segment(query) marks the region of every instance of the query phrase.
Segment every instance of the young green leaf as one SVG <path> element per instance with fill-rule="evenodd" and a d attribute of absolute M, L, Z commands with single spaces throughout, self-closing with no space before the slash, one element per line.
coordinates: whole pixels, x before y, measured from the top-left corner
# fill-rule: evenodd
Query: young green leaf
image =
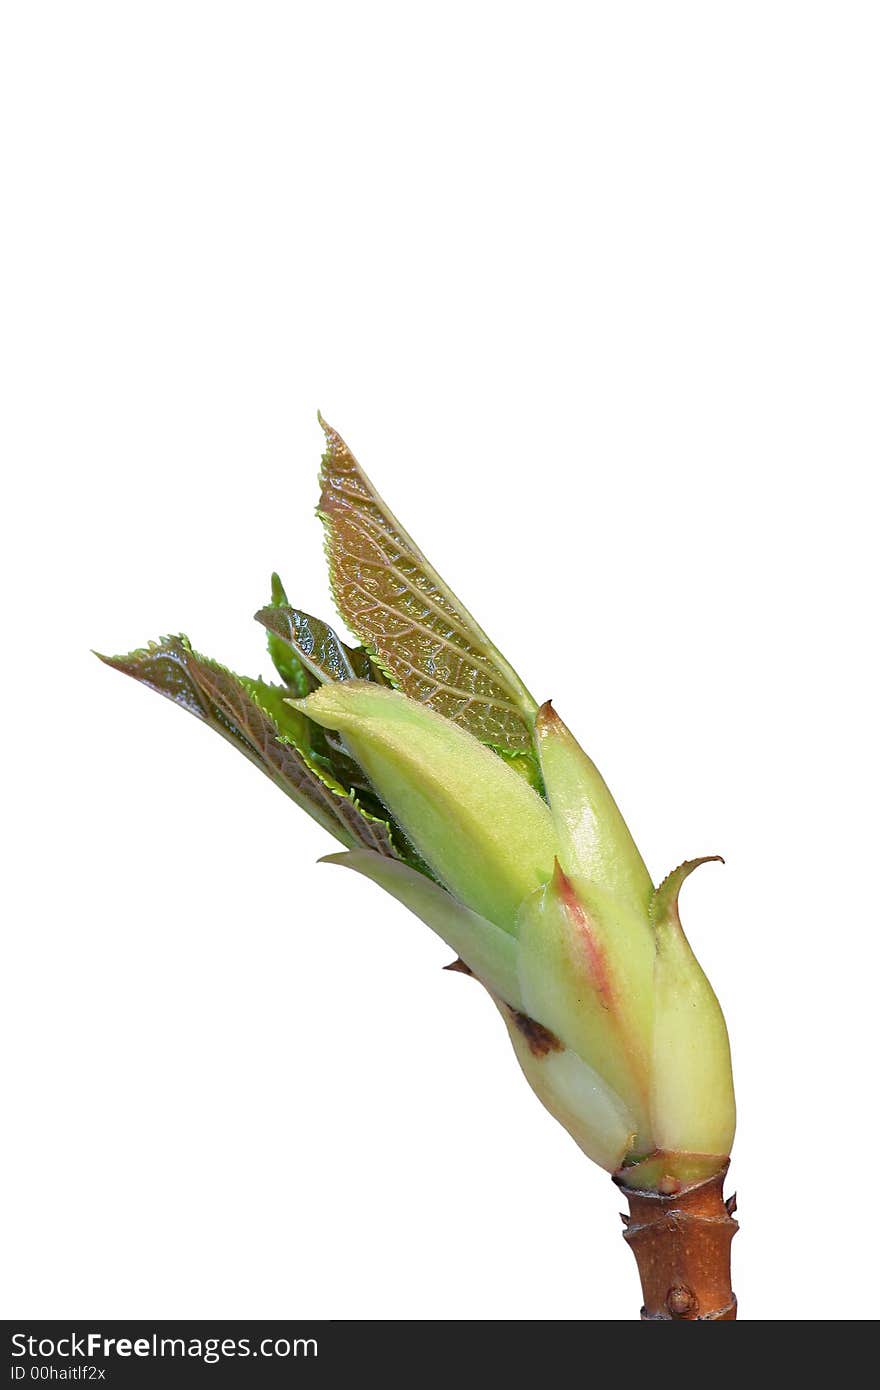
<path fill-rule="evenodd" d="M 328 446 L 322 461 L 319 515 L 324 523 L 331 584 L 339 613 L 404 693 L 441 714 L 482 741 L 506 751 L 530 751 L 536 704 L 520 679 L 427 560 L 379 496 L 338 433 L 321 420 Z"/>
<path fill-rule="evenodd" d="M 309 765 L 295 743 L 279 739 L 279 727 L 267 708 L 263 708 L 245 682 L 222 666 L 195 653 L 185 636 L 176 636 L 122 656 L 110 657 L 99 654 L 101 660 L 175 702 L 223 735 L 324 828 L 349 847 L 359 844 L 387 855 L 395 855 L 387 825 L 366 817 L 342 786 L 335 790 Z M 288 709 L 291 717 L 307 723 L 294 709 Z"/>
<path fill-rule="evenodd" d="M 374 679 L 374 669 L 364 648 L 352 649 L 342 642 L 332 628 L 324 622 L 286 604 L 278 605 L 273 604 L 258 611 L 254 617 L 268 629 L 271 641 L 285 648 L 297 662 L 313 676 L 312 689 L 318 683 L 334 680 Z"/>
<path fill-rule="evenodd" d="M 271 624 L 266 622 L 268 651 L 277 672 L 293 694 L 301 698 L 307 696 L 318 682 L 309 672 L 294 650 L 275 633 Z M 273 572 L 271 579 L 271 602 L 269 607 L 261 612 L 270 612 L 279 607 L 286 606 L 288 601 L 283 585 L 278 574 Z"/>

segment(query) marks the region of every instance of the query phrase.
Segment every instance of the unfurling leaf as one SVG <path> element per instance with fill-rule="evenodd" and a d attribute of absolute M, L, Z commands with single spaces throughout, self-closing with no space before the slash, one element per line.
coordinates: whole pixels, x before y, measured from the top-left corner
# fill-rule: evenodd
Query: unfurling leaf
<path fill-rule="evenodd" d="M 386 506 L 339 435 L 322 421 L 328 444 L 322 462 L 319 514 L 324 523 L 331 584 L 341 616 L 405 694 L 443 715 L 481 740 L 502 750 L 530 752 L 536 704 L 511 667 L 443 581 Z"/>
<path fill-rule="evenodd" d="M 271 641 L 285 648 L 300 665 L 308 670 L 314 679 L 311 687 L 329 680 L 373 679 L 377 675 L 364 648 L 352 648 L 343 643 L 328 624 L 286 604 L 267 606 L 256 613 L 254 618 L 268 629 Z"/>
<path fill-rule="evenodd" d="M 268 651 L 277 672 L 293 694 L 299 697 L 305 697 L 318 683 L 292 648 L 276 634 L 271 623 L 266 622 Z M 271 575 L 271 604 L 260 612 L 270 612 L 277 608 L 287 605 L 287 597 L 282 583 L 277 573 Z"/>
<path fill-rule="evenodd" d="M 386 855 L 395 855 L 388 826 L 366 815 L 340 785 L 336 790 L 307 764 L 302 752 L 290 741 L 291 725 L 285 739 L 269 709 L 265 693 L 277 689 L 256 681 L 248 683 L 217 663 L 198 655 L 184 636 L 176 636 L 122 656 L 109 657 L 99 654 L 104 662 L 175 702 L 223 735 L 320 824 L 346 846 L 360 845 Z M 308 721 L 288 707 L 291 720 L 301 719 L 303 732 Z M 265 707 L 252 691 L 262 689 Z"/>

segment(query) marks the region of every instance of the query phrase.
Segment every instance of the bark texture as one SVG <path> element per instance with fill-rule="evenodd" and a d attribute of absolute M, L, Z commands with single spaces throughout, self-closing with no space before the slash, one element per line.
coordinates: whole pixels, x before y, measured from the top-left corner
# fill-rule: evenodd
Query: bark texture
<path fill-rule="evenodd" d="M 722 1192 L 726 1169 L 704 1182 L 681 1188 L 675 1195 L 621 1188 L 629 1201 L 630 1215 L 624 1217 L 624 1237 L 636 1257 L 643 1293 L 642 1320 L 736 1320 L 737 1302 L 731 1286 L 730 1247 L 738 1226 L 732 1215 L 736 1207 L 735 1195 L 725 1202 Z"/>

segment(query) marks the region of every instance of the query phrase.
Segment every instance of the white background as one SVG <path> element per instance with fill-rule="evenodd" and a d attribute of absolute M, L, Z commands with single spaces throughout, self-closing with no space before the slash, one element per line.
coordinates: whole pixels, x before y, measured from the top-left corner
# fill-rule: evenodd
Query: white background
<path fill-rule="evenodd" d="M 125 650 L 165 631 L 186 631 L 200 649 L 248 672 L 268 671 L 252 616 L 277 566 L 298 605 L 330 615 L 315 505 L 319 407 L 342 432 L 400 516 L 541 699 L 550 695 L 609 777 L 655 877 L 690 855 L 725 854 L 684 890 L 684 923 L 727 1009 L 741 1116 L 731 1177 L 741 1199 L 734 1277 L 746 1319 L 875 1317 L 872 1252 L 860 1219 L 877 1136 L 877 704 L 878 14 L 874 4 L 169 4 L 7 4 L 2 32 L 5 800 L 3 1314 L 45 1316 L 633 1319 L 639 1306 L 635 1265 L 621 1238 L 618 1194 L 538 1105 L 520 1076 L 496 1013 L 474 983 L 440 970 L 451 954 L 413 917 L 358 878 L 314 863 L 332 842 L 241 758 L 177 709 L 99 665 L 87 649 Z"/>

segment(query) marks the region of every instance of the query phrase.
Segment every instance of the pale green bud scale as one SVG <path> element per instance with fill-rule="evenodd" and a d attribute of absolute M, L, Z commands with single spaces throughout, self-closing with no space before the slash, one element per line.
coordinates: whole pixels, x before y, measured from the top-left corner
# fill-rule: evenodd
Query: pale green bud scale
<path fill-rule="evenodd" d="M 553 1117 L 566 1128 L 585 1154 L 609 1172 L 615 1172 L 634 1143 L 638 1124 L 626 1107 L 595 1071 L 569 1048 L 535 1048 L 510 1010 L 501 1007 L 502 1012 L 521 1069 L 537 1097 Z"/>
<path fill-rule="evenodd" d="M 306 699 L 290 702 L 320 726 L 338 731 L 379 796 L 438 878 L 462 902 L 506 931 L 515 931 L 518 908 L 524 899 L 551 876 L 555 847 L 553 822 L 546 804 L 522 777 L 472 735 L 429 708 L 393 690 L 358 680 L 325 684 Z"/>
<path fill-rule="evenodd" d="M 445 941 L 491 993 L 516 1009 L 522 1008 L 516 963 L 517 945 L 515 938 L 461 904 L 446 891 L 412 868 L 374 852 L 363 850 L 325 856 L 322 862 L 349 868 L 371 879 L 408 908 Z"/>
<path fill-rule="evenodd" d="M 685 936 L 678 913 L 678 897 L 682 883 L 696 867 L 719 856 L 712 856 L 683 863 L 666 878 L 655 896 L 653 914 L 657 943 L 655 966 L 655 1008 L 651 1108 L 655 1142 L 661 1150 L 726 1156 L 730 1151 L 735 1128 L 735 1107 L 728 1035 L 720 1005 Z"/>
<path fill-rule="evenodd" d="M 605 890 L 619 902 L 641 911 L 646 928 L 653 889 L 651 878 L 630 832 L 602 776 L 548 701 L 538 711 L 535 728 L 535 736 L 545 787 L 553 818 L 560 862 L 566 875 L 581 877 Z"/>
<path fill-rule="evenodd" d="M 650 1032 L 650 995 L 647 1014 L 641 1018 L 634 1004 L 628 971 L 616 968 L 608 922 L 603 920 L 585 895 L 585 885 L 568 880 L 557 863 L 552 880 L 522 905 L 519 932 L 519 975 L 525 1011 L 560 1038 L 601 1076 L 636 1118 L 641 1146 L 650 1147 L 649 1098 Z"/>

